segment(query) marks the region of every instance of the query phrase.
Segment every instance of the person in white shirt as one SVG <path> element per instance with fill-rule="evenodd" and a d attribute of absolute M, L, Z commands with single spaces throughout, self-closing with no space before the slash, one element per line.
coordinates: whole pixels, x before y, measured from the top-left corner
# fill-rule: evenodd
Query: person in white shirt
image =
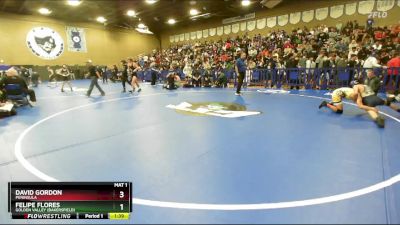
<path fill-rule="evenodd" d="M 348 60 L 350 60 L 352 55 L 358 55 L 358 52 L 357 47 L 353 46 L 352 49 L 349 50 L 348 56 Z"/>
<path fill-rule="evenodd" d="M 349 45 L 349 48 L 347 49 L 352 49 L 353 47 L 357 47 L 355 48 L 359 47 L 358 42 L 357 44 L 356 40 L 353 39 Z"/>
<path fill-rule="evenodd" d="M 192 78 L 192 71 L 193 71 L 191 66 L 190 64 L 192 63 L 188 62 L 184 65 L 186 66 L 183 68 L 183 72 L 185 75 L 185 77 Z"/>
<path fill-rule="evenodd" d="M 377 41 L 376 43 L 371 46 L 376 50 L 381 50 L 382 49 L 382 45 L 380 41 Z"/>
<path fill-rule="evenodd" d="M 363 66 L 364 69 L 370 68 L 368 69 L 377 68 L 383 67 L 378 63 L 378 61 L 374 55 L 374 54 L 371 53 L 368 58 L 364 61 Z"/>

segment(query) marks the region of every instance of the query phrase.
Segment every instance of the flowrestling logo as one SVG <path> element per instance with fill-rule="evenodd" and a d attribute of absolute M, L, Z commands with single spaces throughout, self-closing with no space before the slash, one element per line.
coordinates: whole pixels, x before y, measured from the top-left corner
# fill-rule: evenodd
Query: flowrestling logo
<path fill-rule="evenodd" d="M 178 113 L 195 116 L 214 116 L 228 118 L 235 118 L 261 114 L 261 112 L 253 111 L 247 111 L 246 107 L 242 105 L 235 103 L 213 102 L 205 102 L 193 103 L 183 102 L 177 105 L 166 105 L 167 108 L 175 109 Z"/>
<path fill-rule="evenodd" d="M 27 45 L 31 52 L 42 59 L 51 60 L 58 58 L 62 54 L 64 50 L 64 42 L 60 35 L 55 31 L 50 28 L 44 27 L 36 27 L 31 30 L 28 34 L 26 40 Z"/>

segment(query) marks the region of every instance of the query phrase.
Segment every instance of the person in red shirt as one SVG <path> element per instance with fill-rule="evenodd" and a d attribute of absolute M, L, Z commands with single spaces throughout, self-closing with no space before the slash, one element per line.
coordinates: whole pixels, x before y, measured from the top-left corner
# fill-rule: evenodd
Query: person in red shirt
<path fill-rule="evenodd" d="M 395 93 L 398 93 L 399 91 L 399 87 L 400 81 L 398 75 L 399 75 L 400 67 L 400 53 L 398 50 L 392 59 L 388 61 L 387 66 L 387 70 L 388 76 L 386 80 L 386 84 L 384 85 L 387 85 L 389 81 L 393 79 L 393 80 L 395 83 Z"/>

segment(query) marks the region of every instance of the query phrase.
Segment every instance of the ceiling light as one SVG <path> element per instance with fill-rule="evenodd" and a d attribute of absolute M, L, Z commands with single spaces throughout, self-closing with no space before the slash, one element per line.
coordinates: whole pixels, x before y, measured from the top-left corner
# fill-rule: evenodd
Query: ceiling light
<path fill-rule="evenodd" d="M 77 0 L 68 0 L 67 3 L 68 5 L 73 6 L 79 6 L 82 2 L 83 1 Z"/>
<path fill-rule="evenodd" d="M 40 14 L 47 15 L 51 14 L 51 11 L 49 9 L 45 8 L 40 8 L 38 11 Z"/>
<path fill-rule="evenodd" d="M 142 29 L 146 28 L 146 24 L 145 26 L 143 23 L 139 23 L 141 24 L 138 24 L 138 28 Z"/>
<path fill-rule="evenodd" d="M 191 9 L 190 11 L 190 15 L 195 16 L 193 15 L 198 15 L 199 13 L 200 12 L 196 9 Z"/>
<path fill-rule="evenodd" d="M 107 20 L 107 19 L 101 16 L 99 18 L 98 16 L 96 20 L 101 23 L 105 23 Z"/>
<path fill-rule="evenodd" d="M 146 3 L 149 4 L 153 4 L 157 2 L 157 0 L 146 0 Z"/>
<path fill-rule="evenodd" d="M 128 10 L 127 13 L 128 16 L 132 17 L 136 17 L 136 12 L 133 10 Z"/>
<path fill-rule="evenodd" d="M 241 1 L 242 6 L 249 6 L 251 4 L 250 0 L 242 0 L 242 3 Z"/>
<path fill-rule="evenodd" d="M 148 31 L 148 28 L 140 29 L 142 28 L 136 28 L 135 30 L 139 32 L 140 33 L 149 34 L 153 34 L 153 31 L 152 33 L 149 29 Z"/>
<path fill-rule="evenodd" d="M 169 19 L 168 22 L 168 24 L 175 24 L 176 22 L 176 20 L 174 19 Z"/>

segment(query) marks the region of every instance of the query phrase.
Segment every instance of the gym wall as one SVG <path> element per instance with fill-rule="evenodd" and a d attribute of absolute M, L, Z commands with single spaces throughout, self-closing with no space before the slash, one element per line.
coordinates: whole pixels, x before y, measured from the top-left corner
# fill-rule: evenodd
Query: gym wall
<path fill-rule="evenodd" d="M 96 64 L 107 65 L 118 64 L 120 60 L 131 56 L 135 57 L 140 54 L 150 52 L 154 49 L 160 49 L 160 43 L 157 37 L 153 35 L 143 34 L 134 31 L 119 29 L 111 29 L 99 24 L 79 23 L 71 24 L 41 16 L 28 16 L 4 13 L 0 13 L 0 59 L 3 59 L 5 64 L 12 65 L 60 65 L 64 64 L 73 65 L 83 65 L 89 58 Z M 26 41 L 28 32 L 35 27 L 48 27 L 56 31 L 63 38 L 65 47 L 63 54 L 58 58 L 54 60 L 45 60 L 34 55 L 28 47 Z M 87 53 L 68 51 L 67 44 L 66 26 L 85 28 Z"/>
<path fill-rule="evenodd" d="M 306 23 L 301 20 L 296 24 L 290 24 L 290 21 L 284 26 L 279 26 L 278 24 L 272 28 L 267 27 L 260 29 L 255 28 L 253 31 L 249 31 L 234 33 L 231 32 L 228 36 L 224 34 L 220 36 L 216 35 L 212 37 L 198 39 L 186 41 L 170 42 L 170 36 L 198 31 L 206 29 L 224 26 L 222 23 L 222 19 L 192 21 L 194 22 L 187 26 L 179 26 L 179 23 L 169 29 L 161 34 L 161 42 L 162 48 L 167 48 L 178 44 L 221 40 L 219 39 L 225 40 L 229 37 L 234 37 L 243 35 L 247 32 L 251 36 L 258 34 L 262 35 L 274 30 L 285 30 L 289 32 L 295 28 L 312 27 L 322 24 L 330 26 L 335 26 L 341 22 L 344 26 L 347 21 L 353 20 L 357 20 L 360 26 L 365 26 L 368 15 L 359 14 L 357 10 L 356 10 L 355 14 L 349 16 L 344 13 L 341 17 L 334 19 L 329 16 L 325 19 L 320 21 L 315 19 L 307 23 Z M 246 20 L 241 22 L 254 20 L 298 12 L 302 12 L 308 10 L 339 5 L 344 5 L 348 3 L 354 3 L 359 1 L 353 0 L 313 0 L 311 1 L 291 1 L 286 3 L 282 3 L 271 9 L 266 9 L 260 12 L 256 12 L 255 19 Z M 387 11 L 387 18 L 374 18 L 375 23 L 374 26 L 385 26 L 400 23 L 400 10 L 399 3 L 395 0 L 395 5 L 391 10 Z M 243 15 L 251 12 L 238 14 L 238 16 Z M 376 4 L 373 11 L 376 11 Z M 231 25 L 235 23 L 225 24 L 226 25 Z"/>

